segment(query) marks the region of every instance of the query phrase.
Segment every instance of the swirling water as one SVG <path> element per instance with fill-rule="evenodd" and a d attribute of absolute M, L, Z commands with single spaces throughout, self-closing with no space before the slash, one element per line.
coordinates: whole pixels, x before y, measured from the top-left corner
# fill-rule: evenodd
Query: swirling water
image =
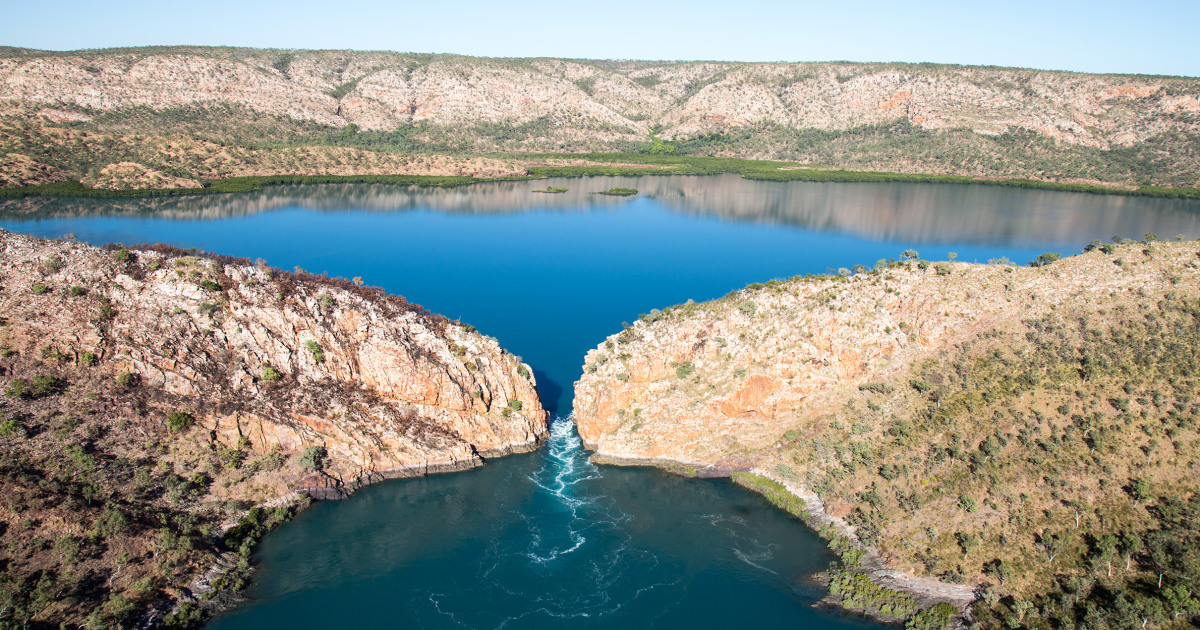
<path fill-rule="evenodd" d="M 377 484 L 342 502 L 318 504 L 264 540 L 250 603 L 210 624 L 218 629 L 364 627 L 473 628 L 684 628 L 752 624 L 762 627 L 864 627 L 872 624 L 811 608 L 821 593 L 807 578 L 828 563 L 829 555 L 813 532 L 725 480 L 683 480 L 652 469 L 597 467 L 589 463 L 569 420 L 571 391 L 585 352 L 643 312 L 690 299 L 709 300 L 751 282 L 862 265 L 914 248 L 933 260 L 957 251 L 959 260 L 1031 259 L 1043 251 L 1075 252 L 1092 239 L 1144 235 L 1200 237 L 1200 203 L 957 185 L 770 183 L 721 176 L 582 179 L 495 183 L 445 191 L 377 186 L 281 186 L 250 194 L 142 200 L 0 199 L 0 228 L 48 236 L 73 232 L 86 242 L 166 242 L 348 277 L 357 276 L 439 312 L 473 324 L 533 365 L 544 405 L 557 415 L 548 444 L 535 453 L 502 458 L 474 471 Z M 589 194 L 615 186 L 641 188 L 636 199 L 616 199 Z M 564 195 L 534 194 L 549 184 L 571 189 Z"/>
<path fill-rule="evenodd" d="M 370 487 L 343 504 L 322 503 L 265 540 L 260 556 L 266 560 L 251 595 L 258 600 L 211 624 L 211 628 L 328 627 L 344 622 L 356 627 L 482 628 L 629 628 L 713 627 L 741 623 L 752 616 L 761 627 L 860 627 L 865 624 L 808 607 L 821 593 L 807 577 L 827 564 L 831 556 L 814 535 L 764 502 L 723 480 L 684 480 L 650 469 L 602 469 L 589 462 L 569 419 L 554 421 L 549 443 L 540 454 L 497 460 L 481 470 Z"/>

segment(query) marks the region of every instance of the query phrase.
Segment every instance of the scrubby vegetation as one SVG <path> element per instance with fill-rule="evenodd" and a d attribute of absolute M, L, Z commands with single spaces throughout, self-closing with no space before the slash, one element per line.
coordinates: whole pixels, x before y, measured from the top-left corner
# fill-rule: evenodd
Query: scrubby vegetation
<path fill-rule="evenodd" d="M 46 627 L 133 628 L 154 617 L 173 627 L 190 627 L 202 619 L 200 609 L 189 603 L 174 611 L 165 606 L 187 591 L 198 567 L 212 566 L 225 547 L 242 553 L 240 561 L 210 593 L 244 586 L 249 567 L 246 551 L 261 534 L 242 536 L 243 525 L 221 538 L 220 521 L 249 507 L 237 501 L 225 501 L 209 493 L 212 483 L 254 484 L 255 472 L 242 464 L 249 452 L 199 449 L 184 433 L 195 421 L 189 412 L 154 415 L 148 407 L 147 391 L 86 369 L 96 360 L 81 361 L 79 366 L 12 354 L 0 361 L 0 372 L 8 376 L 7 397 L 0 407 L 0 485 L 6 498 L 0 508 L 0 628 Z M 278 508 L 264 527 L 268 528 L 293 513 L 294 508 Z"/>
<path fill-rule="evenodd" d="M 868 395 L 866 409 L 850 407 L 822 421 L 833 429 L 787 447 L 783 459 L 808 472 L 807 483 L 829 503 L 851 506 L 847 518 L 863 541 L 891 557 L 912 559 L 915 570 L 953 582 L 987 583 L 972 622 L 981 628 L 1176 627 L 1200 616 L 1200 538 L 1195 527 L 1200 511 L 1196 471 L 1200 461 L 1200 301 L 1170 289 L 1160 294 L 1115 295 L 1101 308 L 1062 311 L 1026 319 L 1018 330 L 989 330 L 891 383 L 865 383 L 858 388 Z M 846 433 L 831 427 L 856 427 Z"/>
<path fill-rule="evenodd" d="M 619 449 L 647 443 L 678 458 L 751 463 L 760 474 L 734 473 L 734 479 L 792 513 L 799 511 L 780 479 L 819 496 L 826 512 L 853 526 L 854 545 L 832 530 L 822 533 L 842 558 L 833 583 L 850 606 L 891 616 L 897 602 L 855 577 L 865 549 L 876 550 L 873 559 L 919 575 L 977 588 L 979 597 L 967 622 L 979 628 L 1184 628 L 1200 621 L 1200 538 L 1194 525 L 1200 511 L 1200 297 L 1195 280 L 1200 264 L 1196 243 L 1165 243 L 1151 235 L 1089 244 L 1084 256 L 1064 258 L 1048 251 L 1023 268 L 1003 259 L 984 266 L 950 262 L 925 264 L 914 250 L 854 271 L 756 284 L 716 300 L 652 310 L 591 354 L 620 352 L 615 362 L 583 378 L 583 392 L 619 387 L 631 406 L 656 408 L 655 416 L 637 418 L 636 442 L 627 409 L 618 410 L 606 429 Z M 898 354 L 804 398 L 780 396 L 761 402 L 775 417 L 751 424 L 742 392 L 782 392 L 831 372 L 793 366 L 819 364 L 825 348 L 855 345 L 865 348 L 851 362 L 887 346 Z M 730 399 L 747 428 L 745 442 L 683 443 L 673 442 L 674 415 L 698 408 L 710 416 Z M 904 614 L 912 628 L 944 627 L 948 612 L 936 608 Z M 642 356 L 680 356 L 660 368 Z M 614 378 L 636 369 L 643 374 L 641 384 Z M 766 439 L 750 443 L 753 429 L 762 427 Z M 696 366 L 681 379 L 674 372 L 687 363 Z M 816 326 L 837 332 L 813 336 Z M 589 404 L 576 398 L 577 414 Z"/>

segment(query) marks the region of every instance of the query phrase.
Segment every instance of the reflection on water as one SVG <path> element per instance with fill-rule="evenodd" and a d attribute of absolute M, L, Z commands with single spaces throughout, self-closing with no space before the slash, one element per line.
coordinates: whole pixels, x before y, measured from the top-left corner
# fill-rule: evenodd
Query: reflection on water
<path fill-rule="evenodd" d="M 1161 237 L 1200 237 L 1200 201 L 1032 190 L 982 185 L 858 183 L 759 182 L 728 174 L 715 176 L 600 177 L 489 183 L 446 189 L 369 184 L 280 185 L 249 193 L 130 199 L 34 198 L 0 201 L 0 217 L 11 219 L 90 215 L 125 216 L 153 215 L 173 219 L 220 219 L 296 207 L 321 211 L 362 210 L 389 212 L 426 208 L 462 214 L 498 214 L 548 210 L 570 211 L 621 204 L 629 200 L 592 194 L 613 187 L 632 187 L 666 207 L 683 214 L 788 225 L 827 232 L 848 234 L 877 241 L 958 242 L 1032 246 L 1080 243 L 1094 238 L 1137 237 L 1154 230 Z M 567 193 L 551 194 L 533 192 L 550 186 L 568 187 Z"/>

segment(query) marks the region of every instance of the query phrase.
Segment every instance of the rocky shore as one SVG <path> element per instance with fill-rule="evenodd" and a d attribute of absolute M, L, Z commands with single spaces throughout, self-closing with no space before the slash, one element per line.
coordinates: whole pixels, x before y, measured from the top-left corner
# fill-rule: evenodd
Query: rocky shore
<path fill-rule="evenodd" d="M 548 433 L 547 412 L 541 407 L 532 370 L 489 337 L 390 294 L 346 280 L 271 268 L 267 264 L 162 246 L 98 248 L 70 240 L 44 240 L 0 231 L 0 377 L 6 395 L 0 402 L 1 487 L 11 499 L 0 510 L 5 581 L 23 618 L 36 622 L 124 624 L 139 614 L 160 614 L 162 601 L 197 602 L 188 585 L 210 566 L 237 566 L 234 576 L 217 583 L 216 590 L 236 590 L 247 576 L 249 551 L 265 531 L 290 518 L 300 497 L 340 498 L 371 482 L 477 467 L 489 458 L 533 450 Z"/>

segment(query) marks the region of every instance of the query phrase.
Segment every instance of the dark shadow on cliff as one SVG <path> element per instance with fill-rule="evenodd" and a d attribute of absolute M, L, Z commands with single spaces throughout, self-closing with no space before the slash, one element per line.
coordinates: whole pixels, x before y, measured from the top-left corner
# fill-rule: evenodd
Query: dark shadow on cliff
<path fill-rule="evenodd" d="M 564 390 L 562 386 L 550 378 L 548 374 L 535 368 L 533 371 L 537 384 L 536 388 L 542 405 L 549 413 L 551 422 L 558 415 L 559 407 Z"/>

